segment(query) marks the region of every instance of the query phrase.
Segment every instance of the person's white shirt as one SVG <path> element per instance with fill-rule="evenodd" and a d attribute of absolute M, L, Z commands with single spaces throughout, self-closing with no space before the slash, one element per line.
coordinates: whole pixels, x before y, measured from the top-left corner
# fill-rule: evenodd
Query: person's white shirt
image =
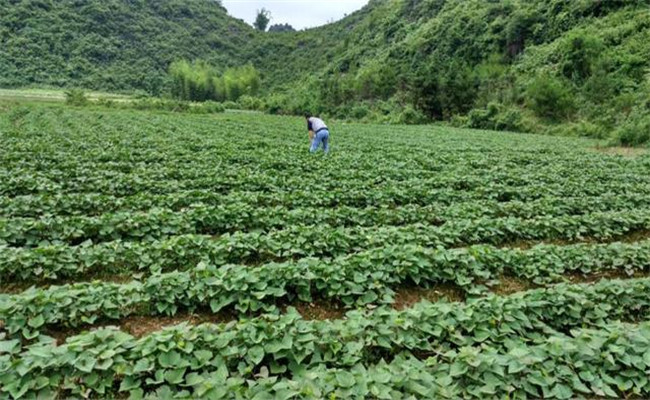
<path fill-rule="evenodd" d="M 319 118 L 315 117 L 310 117 L 308 120 L 308 130 L 312 131 L 317 134 L 320 130 L 324 129 L 328 129 L 326 123 L 325 125 L 324 121 Z"/>

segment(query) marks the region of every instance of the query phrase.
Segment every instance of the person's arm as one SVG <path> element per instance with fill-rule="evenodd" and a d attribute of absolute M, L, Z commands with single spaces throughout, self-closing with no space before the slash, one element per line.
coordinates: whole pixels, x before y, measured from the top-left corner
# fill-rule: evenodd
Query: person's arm
<path fill-rule="evenodd" d="M 315 134 L 314 134 L 311 121 L 308 121 L 308 126 L 309 138 L 311 142 L 314 138 Z"/>

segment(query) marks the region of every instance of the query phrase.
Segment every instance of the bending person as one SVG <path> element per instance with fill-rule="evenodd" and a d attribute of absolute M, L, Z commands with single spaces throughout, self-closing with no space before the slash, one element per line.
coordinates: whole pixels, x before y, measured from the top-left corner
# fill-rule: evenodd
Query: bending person
<path fill-rule="evenodd" d="M 313 117 L 310 113 L 306 113 L 305 117 L 307 121 L 309 136 L 311 143 L 310 152 L 312 153 L 316 152 L 322 143 L 324 153 L 329 153 L 329 130 L 324 121 L 317 117 Z"/>

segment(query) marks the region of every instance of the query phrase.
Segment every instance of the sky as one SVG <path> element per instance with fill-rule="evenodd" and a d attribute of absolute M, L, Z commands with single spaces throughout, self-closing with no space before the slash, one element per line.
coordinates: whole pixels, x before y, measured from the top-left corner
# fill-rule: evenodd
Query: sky
<path fill-rule="evenodd" d="M 289 23 L 296 29 L 308 28 L 323 25 L 333 20 L 335 21 L 363 7 L 369 1 L 365 0 L 264 0 L 260 1 L 254 0 L 222 0 L 222 4 L 226 7 L 230 15 L 244 20 L 250 24 L 254 21 L 258 9 L 265 8 L 271 12 L 271 21 L 269 25 Z"/>

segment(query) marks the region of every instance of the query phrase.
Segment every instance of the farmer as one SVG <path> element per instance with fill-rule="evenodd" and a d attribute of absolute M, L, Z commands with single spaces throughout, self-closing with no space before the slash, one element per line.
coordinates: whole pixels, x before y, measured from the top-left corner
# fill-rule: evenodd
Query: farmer
<path fill-rule="evenodd" d="M 324 121 L 317 117 L 313 117 L 310 113 L 306 113 L 305 116 L 307 123 L 309 133 L 309 137 L 311 142 L 310 152 L 312 153 L 316 152 L 321 144 L 322 143 L 324 152 L 327 153 L 329 152 L 329 130 Z"/>

